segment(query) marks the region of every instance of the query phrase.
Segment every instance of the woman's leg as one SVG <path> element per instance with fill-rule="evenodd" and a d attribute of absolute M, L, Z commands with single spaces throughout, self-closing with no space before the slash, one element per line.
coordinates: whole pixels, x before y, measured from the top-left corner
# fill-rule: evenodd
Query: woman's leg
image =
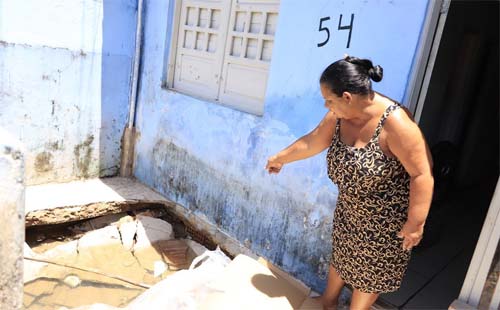
<path fill-rule="evenodd" d="M 352 310 L 369 310 L 371 306 L 376 300 L 378 298 L 379 294 L 375 293 L 365 293 L 360 291 L 356 289 L 354 289 L 352 296 L 350 308 Z"/>
<path fill-rule="evenodd" d="M 327 286 L 321 298 L 322 302 L 325 307 L 331 306 L 336 307 L 338 302 L 338 298 L 345 283 L 336 271 L 334 267 L 330 264 Z"/>

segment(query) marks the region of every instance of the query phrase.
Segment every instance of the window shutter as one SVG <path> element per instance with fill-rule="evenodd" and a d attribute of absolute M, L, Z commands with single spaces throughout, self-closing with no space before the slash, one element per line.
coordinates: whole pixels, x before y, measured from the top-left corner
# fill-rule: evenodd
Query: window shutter
<path fill-rule="evenodd" d="M 244 111 L 261 115 L 263 112 L 263 108 L 268 76 L 269 68 L 274 41 L 274 36 L 277 23 L 279 7 L 279 1 L 266 0 L 234 0 L 229 21 L 219 96 L 220 102 Z"/>
<path fill-rule="evenodd" d="M 228 17 L 230 5 L 230 0 L 199 1 L 189 0 L 183 0 L 182 3 L 176 57 L 176 61 L 173 87 L 182 92 L 198 97 L 211 100 L 217 100 L 218 94 L 225 40 L 227 29 Z"/>

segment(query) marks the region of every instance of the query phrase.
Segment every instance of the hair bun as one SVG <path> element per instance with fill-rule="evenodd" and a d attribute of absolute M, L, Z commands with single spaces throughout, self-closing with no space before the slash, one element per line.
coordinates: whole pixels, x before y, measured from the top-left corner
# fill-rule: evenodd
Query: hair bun
<path fill-rule="evenodd" d="M 368 70 L 368 73 L 370 77 L 374 82 L 378 82 L 382 80 L 383 76 L 383 69 L 381 66 L 377 65 L 372 67 Z"/>

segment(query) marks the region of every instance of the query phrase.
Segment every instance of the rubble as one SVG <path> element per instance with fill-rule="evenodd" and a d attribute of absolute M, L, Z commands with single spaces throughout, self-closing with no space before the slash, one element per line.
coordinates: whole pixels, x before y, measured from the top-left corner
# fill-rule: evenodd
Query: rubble
<path fill-rule="evenodd" d="M 193 242 L 189 244 L 197 249 L 193 251 L 184 239 L 175 240 L 172 226 L 165 221 L 142 214 L 135 217 L 121 214 L 109 216 L 105 219 L 96 219 L 74 225 L 71 230 L 83 234 L 79 239 L 65 242 L 38 254 L 25 243 L 24 256 L 49 261 L 53 264 L 24 260 L 24 273 L 25 293 L 24 306 L 28 309 L 38 309 L 40 305 L 47 305 L 57 300 L 57 304 L 68 306 L 77 306 L 79 302 L 89 302 L 82 297 L 68 298 L 73 295 L 69 290 L 86 289 L 85 296 L 92 296 L 92 302 L 104 301 L 115 306 L 124 306 L 143 290 L 115 278 L 106 277 L 107 274 L 118 275 L 135 283 L 148 283 L 152 285 L 173 274 L 174 270 L 186 267 L 202 246 Z M 88 271 L 101 270 L 102 274 L 92 273 L 65 267 L 60 265 L 74 266 Z M 108 288 L 114 290 L 114 293 L 101 294 Z M 66 303 L 60 300 L 61 296 L 65 296 Z M 93 227 L 101 228 L 84 232 Z M 112 298 L 113 294 L 122 298 Z M 64 294 L 58 292 L 64 290 Z"/>
<path fill-rule="evenodd" d="M 160 219 L 149 217 L 147 216 L 137 215 L 136 219 L 137 225 L 135 243 L 134 247 L 134 251 L 136 251 L 152 246 L 153 244 L 161 241 L 173 239 L 174 235 L 172 226 L 168 223 Z"/>
<path fill-rule="evenodd" d="M 25 290 L 24 305 L 27 310 L 50 308 L 80 310 L 196 309 L 223 309 L 227 308 L 248 309 L 298 309 L 309 292 L 308 288 L 264 260 L 240 254 L 232 261 L 220 250 L 210 251 L 202 245 L 188 238 L 176 239 L 172 225 L 161 219 L 151 217 L 151 211 L 134 215 L 110 215 L 103 219 L 94 219 L 74 225 L 70 230 L 82 236 L 78 239 L 65 242 L 40 253 L 25 244 L 25 256 L 49 261 L 50 263 L 35 262 L 25 259 Z"/>

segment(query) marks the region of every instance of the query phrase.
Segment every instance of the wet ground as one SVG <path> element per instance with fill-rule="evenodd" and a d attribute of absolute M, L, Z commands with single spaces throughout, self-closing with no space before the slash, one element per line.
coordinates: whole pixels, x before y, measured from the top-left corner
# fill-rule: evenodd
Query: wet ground
<path fill-rule="evenodd" d="M 34 257 L 50 261 L 57 264 L 44 264 L 25 260 L 24 307 L 29 310 L 72 308 L 97 303 L 102 303 L 118 307 L 124 307 L 145 290 L 144 286 L 151 286 L 181 269 L 187 268 L 196 254 L 188 245 L 184 228 L 178 223 L 172 224 L 176 239 L 170 240 L 160 240 L 153 234 L 165 228 L 165 224 L 155 227 L 149 222 L 159 223 L 151 217 L 162 216 L 161 211 L 150 210 L 142 213 L 142 219 L 149 219 L 143 234 L 125 231 L 122 227 L 135 225 L 137 219 L 136 214 L 120 214 L 98 219 L 53 227 L 39 227 L 28 230 L 26 239 Z M 84 271 L 66 266 L 71 266 L 96 272 Z M 149 238 L 154 241 L 151 245 L 144 241 Z M 128 281 L 123 281 L 119 277 Z"/>

